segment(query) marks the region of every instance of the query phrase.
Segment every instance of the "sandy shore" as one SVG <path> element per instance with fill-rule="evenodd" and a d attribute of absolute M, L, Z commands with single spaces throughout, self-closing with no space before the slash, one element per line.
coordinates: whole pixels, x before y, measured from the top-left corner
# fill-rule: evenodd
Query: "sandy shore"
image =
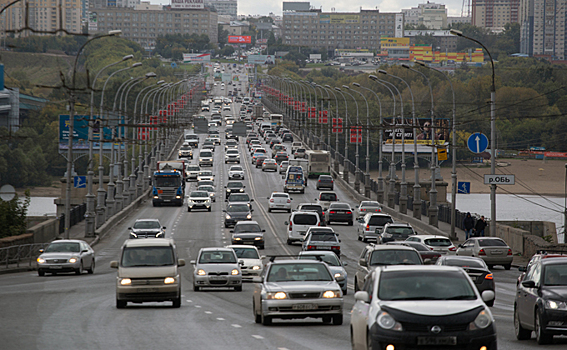
<path fill-rule="evenodd" d="M 508 164 L 507 166 L 496 166 L 496 174 L 511 174 L 515 175 L 515 185 L 498 186 L 497 193 L 532 194 L 561 197 L 565 196 L 565 182 L 566 170 L 565 166 L 566 162 L 562 160 L 537 160 L 501 159 L 498 164 L 501 165 Z M 490 193 L 490 186 L 484 184 L 484 174 L 490 174 L 490 164 L 483 165 L 471 164 L 457 167 L 457 181 L 471 182 L 471 193 Z M 449 183 L 448 191 L 450 191 L 451 181 L 451 168 L 443 167 L 440 171 L 444 181 Z M 429 180 L 432 172 L 428 169 L 420 169 L 420 180 Z M 406 180 L 414 181 L 414 171 L 412 167 L 406 170 Z M 373 179 L 377 178 L 379 172 L 375 171 L 370 173 Z M 401 177 L 401 172 L 399 169 L 396 176 Z M 383 175 L 385 177 L 387 173 L 387 168 Z"/>

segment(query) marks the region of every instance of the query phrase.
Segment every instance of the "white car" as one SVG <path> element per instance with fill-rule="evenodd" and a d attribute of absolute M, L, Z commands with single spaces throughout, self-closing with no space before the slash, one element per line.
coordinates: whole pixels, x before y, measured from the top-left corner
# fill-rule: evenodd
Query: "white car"
<path fill-rule="evenodd" d="M 244 180 L 245 176 L 244 175 L 244 171 L 242 167 L 238 165 L 233 165 L 235 166 L 231 166 L 229 170 L 229 176 L 228 174 L 229 180 Z"/>
<path fill-rule="evenodd" d="M 214 181 L 214 176 L 213 171 L 209 170 L 201 170 L 198 175 L 197 177 L 197 181 Z"/>
<path fill-rule="evenodd" d="M 198 186 L 197 189 L 199 191 L 207 191 L 209 194 L 210 198 L 212 202 L 216 202 L 216 191 L 214 186 L 210 185 L 200 185 L 202 186 Z"/>
<path fill-rule="evenodd" d="M 457 249 L 454 245 L 450 239 L 444 236 L 436 235 L 414 235 L 406 239 L 406 241 L 418 242 L 422 243 L 434 251 L 438 252 L 444 255 L 455 255 L 457 250 Z"/>
<path fill-rule="evenodd" d="M 187 205 L 188 213 L 195 209 L 205 209 L 210 212 L 211 210 L 211 199 L 209 193 L 206 191 L 191 191 L 187 199 Z"/>
<path fill-rule="evenodd" d="M 220 136 L 217 134 L 212 134 L 214 135 L 209 135 L 209 138 L 213 141 L 215 145 L 220 145 L 221 143 Z"/>
<path fill-rule="evenodd" d="M 242 276 L 243 280 L 250 280 L 254 277 L 261 276 L 263 270 L 263 266 L 262 258 L 265 258 L 259 254 L 258 248 L 252 245 L 230 245 L 225 248 L 230 248 L 234 250 L 239 261 L 242 261 L 241 268 Z"/>
<path fill-rule="evenodd" d="M 278 192 L 273 192 L 269 198 L 268 196 L 269 202 L 268 201 L 269 205 L 268 211 L 271 212 L 274 210 L 284 210 L 288 212 L 288 213 L 291 212 L 291 203 L 292 197 L 291 199 L 288 193 Z"/>
<path fill-rule="evenodd" d="M 225 164 L 227 164 L 230 162 L 235 162 L 239 164 L 240 164 L 240 155 L 237 149 L 228 149 L 225 154 Z"/>
<path fill-rule="evenodd" d="M 281 174 L 285 174 L 287 169 L 289 165 L 289 161 L 281 161 L 279 167 L 279 173 Z"/>
<path fill-rule="evenodd" d="M 226 118 L 226 124 L 229 125 L 234 124 L 235 120 L 233 117 L 229 117 L 231 118 Z"/>
<path fill-rule="evenodd" d="M 222 107 L 222 110 L 225 111 L 231 111 L 231 107 L 230 105 L 226 105 Z"/>

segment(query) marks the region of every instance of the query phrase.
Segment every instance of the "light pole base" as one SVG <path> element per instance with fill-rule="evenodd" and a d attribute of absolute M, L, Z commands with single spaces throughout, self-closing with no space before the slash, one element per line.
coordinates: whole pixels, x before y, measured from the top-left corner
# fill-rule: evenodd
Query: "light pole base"
<path fill-rule="evenodd" d="M 365 197 L 370 198 L 371 198 L 371 189 L 369 185 L 365 185 Z"/>
<path fill-rule="evenodd" d="M 413 204 L 413 217 L 421 220 L 421 201 L 414 201 Z"/>
<path fill-rule="evenodd" d="M 377 201 L 382 204 L 384 203 L 384 190 L 378 190 L 377 193 Z"/>
<path fill-rule="evenodd" d="M 388 206 L 391 208 L 395 208 L 395 194 L 390 191 L 388 194 Z"/>
<path fill-rule="evenodd" d="M 432 207 L 430 206 L 429 210 L 428 208 L 429 225 L 431 225 L 435 227 L 438 227 L 438 208 L 436 207 Z"/>
<path fill-rule="evenodd" d="M 94 212 L 92 213 L 85 213 L 85 237 L 95 237 L 94 233 L 95 229 L 94 230 L 95 223 L 95 219 Z"/>
<path fill-rule="evenodd" d="M 399 201 L 399 212 L 403 214 L 407 214 L 407 203 L 408 201 L 407 196 L 405 197 L 401 197 Z"/>

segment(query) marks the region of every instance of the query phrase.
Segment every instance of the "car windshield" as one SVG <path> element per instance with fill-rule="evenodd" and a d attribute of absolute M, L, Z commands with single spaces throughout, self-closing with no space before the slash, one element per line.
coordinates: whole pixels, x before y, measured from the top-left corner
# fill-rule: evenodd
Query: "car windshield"
<path fill-rule="evenodd" d="M 567 264 L 563 263 L 564 264 L 550 264 L 544 267 L 544 285 L 553 286 L 567 286 Z"/>
<path fill-rule="evenodd" d="M 260 259 L 260 258 L 256 249 L 252 248 L 246 248 L 234 247 L 233 249 L 236 254 L 237 258 L 242 259 Z"/>
<path fill-rule="evenodd" d="M 198 171 L 201 169 L 197 166 L 188 166 L 187 169 L 187 171 Z"/>
<path fill-rule="evenodd" d="M 229 198 L 229 201 L 234 202 L 246 202 L 250 201 L 250 197 L 246 194 L 231 194 Z"/>
<path fill-rule="evenodd" d="M 416 249 L 416 250 L 421 251 L 431 252 L 431 249 L 424 245 L 424 244 L 417 242 L 411 242 L 405 241 L 404 244 L 405 244 Z"/>
<path fill-rule="evenodd" d="M 258 224 L 248 223 L 238 223 L 234 228 L 234 233 L 257 233 L 262 231 L 259 225 Z"/>
<path fill-rule="evenodd" d="M 426 239 L 424 242 L 426 245 L 438 247 L 448 247 L 452 245 L 451 241 L 449 239 L 443 238 L 429 238 L 431 239 Z"/>
<path fill-rule="evenodd" d="M 193 191 L 190 193 L 190 197 L 194 198 L 195 197 L 199 198 L 200 197 L 207 197 L 209 196 L 207 192 L 205 191 Z"/>
<path fill-rule="evenodd" d="M 360 207 L 380 207 L 380 204 L 378 202 L 364 201 L 362 201 Z"/>
<path fill-rule="evenodd" d="M 458 271 L 385 271 L 381 273 L 377 294 L 380 300 L 390 301 L 393 300 L 473 300 L 478 299 L 473 288 L 462 272 Z"/>
<path fill-rule="evenodd" d="M 205 251 L 200 254 L 199 260 L 199 264 L 213 264 L 232 263 L 232 264 L 236 263 L 236 258 L 234 253 L 230 251 Z"/>
<path fill-rule="evenodd" d="M 69 252 L 76 253 L 80 252 L 80 244 L 76 242 L 65 242 L 63 243 L 53 243 L 51 244 L 45 249 L 45 253 L 52 253 Z"/>
<path fill-rule="evenodd" d="M 315 205 L 303 205 L 302 207 L 301 205 L 301 210 L 310 211 L 316 211 L 321 212 L 323 211 L 321 206 Z"/>
<path fill-rule="evenodd" d="M 318 256 L 320 257 L 322 261 L 326 263 L 330 266 L 341 266 L 341 265 L 335 253 L 332 254 L 303 254 L 299 256 L 299 260 L 318 260 L 317 257 Z"/>
<path fill-rule="evenodd" d="M 330 210 L 335 209 L 337 209 L 350 210 L 350 206 L 348 204 L 342 203 L 340 203 L 335 204 L 331 204 L 329 207 Z"/>
<path fill-rule="evenodd" d="M 416 251 L 410 250 L 393 249 L 389 250 L 376 250 L 372 252 L 370 262 L 370 266 L 393 265 L 421 265 L 422 263 L 419 255 Z"/>
<path fill-rule="evenodd" d="M 336 201 L 337 199 L 337 198 L 336 194 L 332 193 L 322 193 L 320 196 L 320 200 L 325 201 Z"/>
<path fill-rule="evenodd" d="M 214 188 L 211 186 L 199 186 L 198 189 L 199 190 L 201 191 L 214 192 Z"/>
<path fill-rule="evenodd" d="M 181 184 L 181 178 L 178 176 L 173 177 L 173 176 L 168 177 L 156 176 L 154 179 L 155 183 L 155 187 L 179 187 Z"/>
<path fill-rule="evenodd" d="M 290 197 L 288 196 L 290 195 L 286 194 L 275 193 L 271 195 L 273 196 L 271 197 L 276 198 L 286 198 L 286 199 Z"/>
<path fill-rule="evenodd" d="M 227 207 L 227 212 L 249 212 L 249 206 L 246 204 L 232 204 Z"/>
<path fill-rule="evenodd" d="M 213 172 L 211 171 L 200 171 L 199 175 L 202 176 L 212 176 L 213 174 Z"/>
<path fill-rule="evenodd" d="M 369 221 L 368 224 L 372 226 L 383 226 L 387 224 L 388 223 L 392 223 L 393 221 L 391 217 L 387 216 L 372 216 Z"/>
<path fill-rule="evenodd" d="M 289 263 L 283 264 L 276 264 L 271 267 L 267 278 L 267 282 L 284 282 L 307 281 L 334 281 L 326 266 L 322 264 L 308 263 Z"/>
<path fill-rule="evenodd" d="M 318 221 L 318 217 L 317 215 L 303 214 L 298 214 L 293 217 L 293 223 L 297 225 L 316 225 Z"/>
<path fill-rule="evenodd" d="M 483 239 L 478 239 L 479 246 L 484 247 L 494 247 L 492 246 L 506 247 L 507 245 L 504 241 L 500 239 L 490 238 L 481 238 Z"/>
<path fill-rule="evenodd" d="M 159 222 L 154 220 L 150 221 L 149 220 L 147 221 L 136 221 L 133 227 L 135 229 L 157 229 L 161 228 L 161 226 Z"/>
<path fill-rule="evenodd" d="M 227 188 L 242 188 L 243 186 L 243 184 L 239 182 L 230 182 L 228 183 L 227 184 Z"/>
<path fill-rule="evenodd" d="M 311 236 L 310 240 L 313 241 L 317 241 L 334 242 L 338 242 L 338 240 L 335 234 L 333 233 L 327 233 L 319 232 L 321 233 L 316 232 L 314 233 L 312 233 Z"/>
<path fill-rule="evenodd" d="M 482 268 L 486 268 L 482 260 L 470 259 L 466 259 L 454 257 L 450 257 L 450 258 L 445 259 L 445 265 L 452 266 L 467 267 Z"/>
<path fill-rule="evenodd" d="M 183 146 L 179 149 L 184 150 L 190 150 L 193 149 L 189 146 Z"/>
<path fill-rule="evenodd" d="M 127 267 L 161 266 L 174 265 L 174 255 L 172 247 L 168 246 L 155 246 L 153 247 L 128 247 L 124 249 L 121 261 L 122 266 Z"/>
<path fill-rule="evenodd" d="M 406 236 L 411 235 L 414 233 L 412 228 L 408 227 L 389 227 L 384 231 L 387 233 L 391 234 L 402 235 Z"/>
<path fill-rule="evenodd" d="M 200 153 L 200 157 L 212 157 L 212 152 L 209 151 L 205 151 Z"/>

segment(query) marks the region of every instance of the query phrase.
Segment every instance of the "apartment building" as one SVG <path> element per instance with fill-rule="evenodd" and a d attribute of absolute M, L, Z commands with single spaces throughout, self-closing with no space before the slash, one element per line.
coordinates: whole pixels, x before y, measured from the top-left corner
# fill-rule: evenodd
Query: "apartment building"
<path fill-rule="evenodd" d="M 160 10 L 136 10 L 132 8 L 91 8 L 91 15 L 92 19 L 89 23 L 89 34 L 94 33 L 103 33 L 112 30 L 122 30 L 122 37 L 138 43 L 144 48 L 149 49 L 155 47 L 156 37 L 168 34 L 204 34 L 208 36 L 211 43 L 218 43 L 218 29 L 217 25 L 218 19 L 217 12 L 211 10 L 207 8 L 189 10 L 183 9 L 176 10 L 168 8 L 163 8 Z"/>
<path fill-rule="evenodd" d="M 479 27 L 488 28 L 494 31 L 501 31 L 507 23 L 519 23 L 519 16 L 520 0 L 472 0 L 471 6 L 472 18 L 472 24 Z"/>
<path fill-rule="evenodd" d="M 296 46 L 308 46 L 313 48 L 324 49 L 330 52 L 339 49 L 376 50 L 380 49 L 380 36 L 397 37 L 403 37 L 404 18 L 402 13 L 383 13 L 378 10 L 361 10 L 357 13 L 323 12 L 319 9 L 299 10 L 286 10 L 285 1 L 282 24 L 282 38 L 284 44 Z"/>
<path fill-rule="evenodd" d="M 19 2 L 6 9 L 3 15 L 3 30 L 8 32 L 12 31 L 16 31 L 15 37 L 26 37 L 32 35 L 54 35 L 49 33 L 61 29 L 63 29 L 71 33 L 83 33 L 82 20 L 84 17 L 83 5 L 85 0 L 29 0 Z M 3 7 L 12 2 L 11 0 L 0 0 L 0 7 Z M 27 16 L 28 27 L 33 30 L 20 31 L 25 25 Z M 47 33 L 34 33 L 34 31 L 47 32 Z M 26 6 L 29 8 L 26 16 Z M 62 33 L 59 35 L 66 35 Z"/>
<path fill-rule="evenodd" d="M 237 20 L 237 0 L 205 0 L 204 4 L 215 9 L 219 15 L 229 15 L 231 20 Z"/>
<path fill-rule="evenodd" d="M 447 27 L 447 10 L 444 4 L 437 4 L 429 1 L 426 3 L 420 4 L 416 7 L 401 10 L 404 15 L 405 24 L 409 24 L 414 26 L 423 25 L 430 29 L 441 29 Z"/>
<path fill-rule="evenodd" d="M 567 60 L 567 48 L 565 43 L 567 12 L 564 1 L 552 0 L 521 0 L 520 13 L 520 23 L 521 27 L 520 38 L 520 52 L 532 56 L 541 56 L 553 60 Z"/>

